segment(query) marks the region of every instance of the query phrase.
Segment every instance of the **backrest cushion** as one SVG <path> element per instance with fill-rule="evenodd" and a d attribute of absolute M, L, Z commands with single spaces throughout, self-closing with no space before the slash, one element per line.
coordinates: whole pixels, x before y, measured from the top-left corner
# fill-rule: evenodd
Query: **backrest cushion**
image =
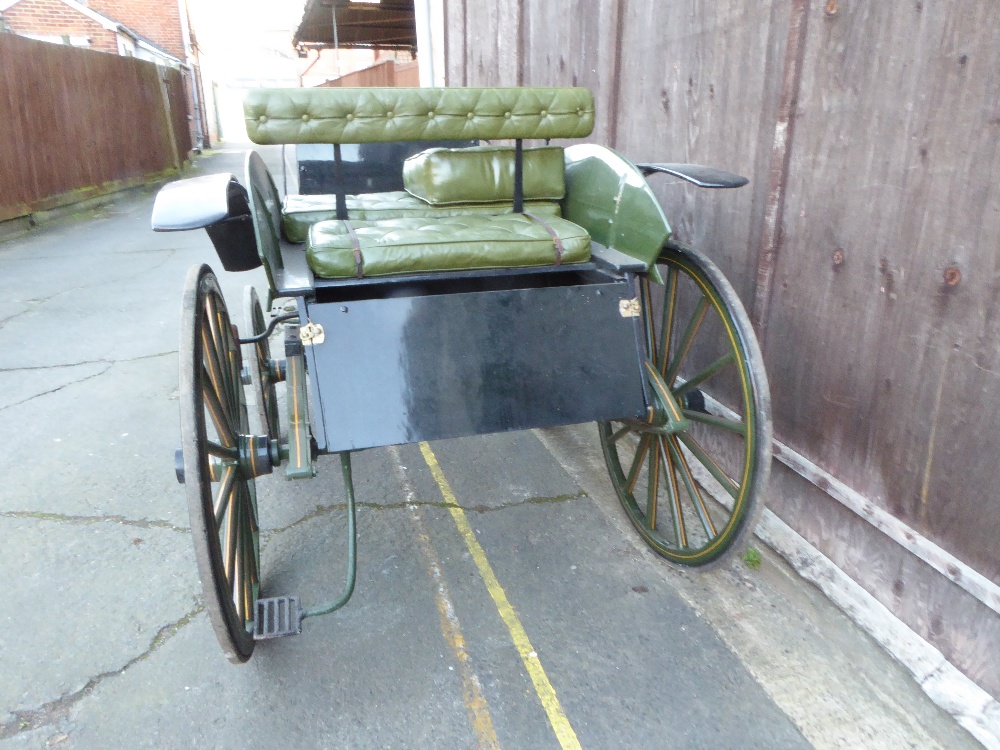
<path fill-rule="evenodd" d="M 243 102 L 248 136 L 256 144 L 303 144 L 307 143 L 354 144 L 381 142 L 410 141 L 582 138 L 590 134 L 594 123 L 594 103 L 590 91 L 584 88 L 527 87 L 511 88 L 334 88 L 250 89 Z"/>
<path fill-rule="evenodd" d="M 513 198 L 515 151 L 513 147 L 484 146 L 461 149 L 432 148 L 410 157 L 403 164 L 403 183 L 407 192 L 432 205 L 450 205 L 468 203 L 510 202 Z M 549 146 L 523 150 L 523 199 L 528 200 L 561 200 L 565 193 L 563 148 Z"/>

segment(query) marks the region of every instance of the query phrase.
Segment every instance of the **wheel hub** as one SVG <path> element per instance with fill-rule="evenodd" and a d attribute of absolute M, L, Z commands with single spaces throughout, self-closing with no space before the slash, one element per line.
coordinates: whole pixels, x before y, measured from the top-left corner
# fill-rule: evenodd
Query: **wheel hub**
<path fill-rule="evenodd" d="M 653 431 L 662 434 L 672 434 L 687 430 L 690 426 L 689 420 L 684 416 L 680 406 L 664 380 L 657 367 L 647 360 L 645 364 L 649 382 L 652 388 L 653 402 L 650 408 Z"/>
<path fill-rule="evenodd" d="M 238 439 L 239 465 L 246 477 L 256 477 L 272 473 L 273 469 L 271 450 L 271 442 L 268 436 L 240 435 Z"/>

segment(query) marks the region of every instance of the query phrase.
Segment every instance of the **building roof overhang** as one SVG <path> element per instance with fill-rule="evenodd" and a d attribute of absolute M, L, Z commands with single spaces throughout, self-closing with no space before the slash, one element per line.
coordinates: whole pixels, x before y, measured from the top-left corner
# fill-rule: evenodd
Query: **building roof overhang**
<path fill-rule="evenodd" d="M 322 47 L 416 50 L 416 31 L 414 11 L 414 0 L 382 0 L 378 2 L 360 2 L 356 0 L 307 0 L 302 18 L 293 38 L 293 44 L 300 49 Z M 334 19 L 336 19 L 336 35 L 334 31 Z"/>

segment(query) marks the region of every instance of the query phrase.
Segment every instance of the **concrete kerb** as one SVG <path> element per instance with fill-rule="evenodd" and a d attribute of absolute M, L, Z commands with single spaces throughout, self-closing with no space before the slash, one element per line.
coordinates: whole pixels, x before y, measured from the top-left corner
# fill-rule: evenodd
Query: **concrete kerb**
<path fill-rule="evenodd" d="M 1000 750 L 1000 704 L 948 661 L 941 652 L 908 627 L 849 576 L 769 510 L 765 510 L 756 532 L 757 537 L 784 559 L 805 579 L 819 588 L 830 601 L 873 638 L 885 651 L 910 672 L 914 679 L 933 702 L 954 717 L 957 722 L 989 750 Z"/>

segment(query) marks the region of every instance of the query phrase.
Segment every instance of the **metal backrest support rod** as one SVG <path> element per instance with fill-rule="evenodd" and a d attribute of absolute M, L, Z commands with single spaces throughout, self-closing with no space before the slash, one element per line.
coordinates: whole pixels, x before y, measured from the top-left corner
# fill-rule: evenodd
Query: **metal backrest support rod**
<path fill-rule="evenodd" d="M 518 214 L 523 213 L 523 146 L 522 139 L 516 139 L 515 144 L 514 179 L 513 204 L 513 213 Z"/>
<path fill-rule="evenodd" d="M 345 184 L 343 178 L 343 169 L 341 153 L 341 147 L 339 143 L 333 144 L 334 150 L 334 179 L 336 187 L 336 204 L 337 218 L 342 221 L 346 221 L 348 217 L 346 202 Z"/>

